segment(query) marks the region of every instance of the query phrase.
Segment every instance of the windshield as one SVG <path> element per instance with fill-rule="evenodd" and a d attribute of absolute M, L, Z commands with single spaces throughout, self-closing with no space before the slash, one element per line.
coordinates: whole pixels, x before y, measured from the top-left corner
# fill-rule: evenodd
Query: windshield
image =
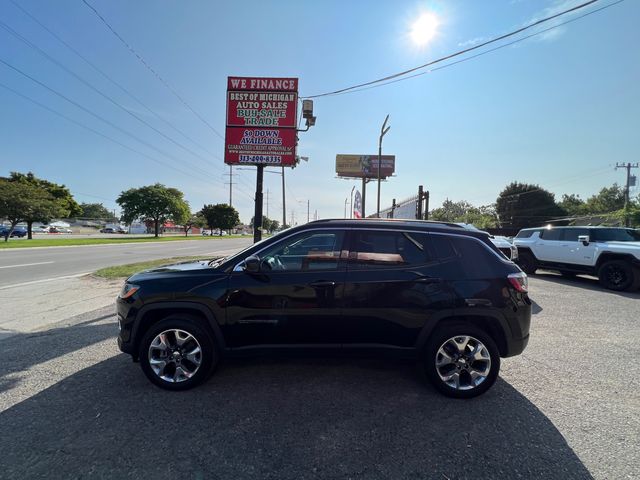
<path fill-rule="evenodd" d="M 209 263 L 210 267 L 216 268 L 224 263 L 242 255 L 249 250 L 264 243 L 268 240 L 278 237 L 284 233 L 289 231 L 288 229 L 279 232 L 276 234 L 265 238 L 242 249 L 234 254 L 221 258 L 213 260 Z"/>
<path fill-rule="evenodd" d="M 592 231 L 592 240 L 600 242 L 640 242 L 640 231 L 632 229 L 614 228 L 605 228 L 603 229 L 597 229 Z"/>

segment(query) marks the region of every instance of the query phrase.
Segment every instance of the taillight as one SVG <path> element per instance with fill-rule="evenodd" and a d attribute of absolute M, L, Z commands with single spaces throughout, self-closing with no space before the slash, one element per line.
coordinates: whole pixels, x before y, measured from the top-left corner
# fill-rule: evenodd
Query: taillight
<path fill-rule="evenodd" d="M 523 272 L 519 272 L 517 273 L 513 273 L 508 275 L 508 279 L 511 284 L 518 292 L 523 293 L 528 293 L 528 279 L 527 275 Z"/>

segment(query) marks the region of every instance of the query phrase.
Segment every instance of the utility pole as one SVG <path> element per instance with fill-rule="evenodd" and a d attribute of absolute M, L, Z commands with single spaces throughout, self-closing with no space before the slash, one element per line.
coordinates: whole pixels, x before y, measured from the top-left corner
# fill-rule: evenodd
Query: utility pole
<path fill-rule="evenodd" d="M 266 217 L 269 218 L 269 197 L 270 193 L 269 189 L 267 189 L 266 194 Z"/>
<path fill-rule="evenodd" d="M 366 218 L 366 212 L 365 208 L 366 204 L 366 184 L 368 183 L 368 179 L 364 177 L 362 179 L 362 213 L 361 217 L 362 219 Z"/>
<path fill-rule="evenodd" d="M 625 226 L 629 228 L 628 207 L 630 194 L 631 178 L 631 172 L 630 174 L 632 168 L 639 168 L 639 163 L 633 163 L 635 164 L 629 162 L 625 163 L 616 163 L 615 169 L 622 168 L 626 168 L 626 177 L 625 200 L 624 208 L 625 214 Z M 636 184 L 634 176 L 634 185 Z"/>
<path fill-rule="evenodd" d="M 310 199 L 308 199 L 307 202 L 307 223 L 311 222 L 310 221 Z"/>
<path fill-rule="evenodd" d="M 347 216 L 347 205 L 349 200 L 348 196 L 346 199 L 345 197 L 344 208 L 344 217 L 346 220 Z"/>
<path fill-rule="evenodd" d="M 377 218 L 380 218 L 380 203 L 381 181 L 381 167 L 382 145 L 382 141 L 385 134 L 389 131 L 390 127 L 386 127 L 387 122 L 389 118 L 388 113 L 381 128 L 381 132 L 379 138 L 378 166 L 377 179 L 378 183 L 377 187 Z"/>
<path fill-rule="evenodd" d="M 233 165 L 229 164 L 229 172 L 228 174 L 224 174 L 225 176 L 229 175 L 229 183 L 228 181 L 229 189 L 229 205 L 232 206 L 232 189 L 234 184 L 233 179 L 234 174 L 232 168 L 233 170 Z M 227 184 L 226 181 L 225 184 Z"/>
<path fill-rule="evenodd" d="M 318 220 L 318 213 L 316 208 L 314 215 L 314 220 Z"/>
<path fill-rule="evenodd" d="M 392 201 L 391 213 L 390 218 L 394 218 L 395 211 L 396 207 L 396 201 L 395 197 Z"/>

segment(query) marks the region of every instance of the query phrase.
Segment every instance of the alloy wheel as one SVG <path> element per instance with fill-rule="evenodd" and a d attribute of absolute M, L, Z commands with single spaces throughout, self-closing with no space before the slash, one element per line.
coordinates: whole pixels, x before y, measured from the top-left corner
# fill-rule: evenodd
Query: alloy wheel
<path fill-rule="evenodd" d="M 476 388 L 486 380 L 491 370 L 491 357 L 487 348 L 481 341 L 474 337 L 461 335 L 452 337 L 447 340 L 441 345 L 436 354 L 435 362 L 437 374 L 444 383 L 455 390 L 470 390 Z"/>
<path fill-rule="evenodd" d="M 149 346 L 148 357 L 149 364 L 154 373 L 161 379 L 170 383 L 176 383 L 183 382 L 193 377 L 201 366 L 202 360 L 202 349 L 195 337 L 187 331 L 179 329 L 168 329 L 155 336 Z"/>

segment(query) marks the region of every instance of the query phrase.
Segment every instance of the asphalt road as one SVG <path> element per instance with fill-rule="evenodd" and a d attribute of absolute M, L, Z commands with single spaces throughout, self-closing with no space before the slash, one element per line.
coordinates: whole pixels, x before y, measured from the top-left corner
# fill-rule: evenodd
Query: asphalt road
<path fill-rule="evenodd" d="M 222 237 L 203 240 L 192 240 L 150 243 L 114 244 L 60 247 L 40 247 L 0 250 L 0 288 L 13 285 L 89 273 L 104 267 L 177 256 L 217 256 L 231 253 L 251 244 L 252 238 L 226 238 Z"/>
<path fill-rule="evenodd" d="M 8 479 L 38 478 L 329 479 L 571 479 L 639 478 L 640 392 L 638 388 L 640 348 L 639 293 L 616 293 L 602 290 L 593 279 L 568 280 L 549 274 L 531 278 L 531 294 L 535 304 L 530 345 L 523 355 L 504 360 L 500 379 L 486 395 L 469 401 L 452 400 L 435 393 L 414 363 L 379 359 L 349 358 L 266 358 L 226 361 L 206 384 L 189 392 L 169 393 L 152 386 L 128 357 L 117 352 L 112 308 L 98 310 L 41 333 L 16 336 L 0 342 L 3 359 L 0 380 L 0 477 Z"/>

